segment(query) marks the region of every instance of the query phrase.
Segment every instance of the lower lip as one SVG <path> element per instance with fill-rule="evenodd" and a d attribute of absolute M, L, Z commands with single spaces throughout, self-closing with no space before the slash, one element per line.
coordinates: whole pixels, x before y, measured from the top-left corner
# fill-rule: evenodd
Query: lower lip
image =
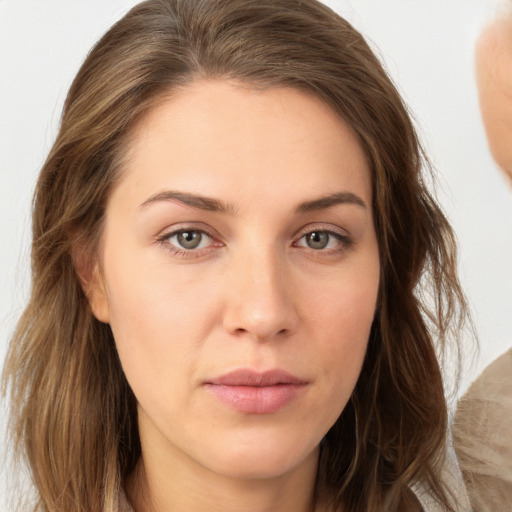
<path fill-rule="evenodd" d="M 258 387 L 252 386 L 238 386 L 206 384 L 207 389 L 222 402 L 238 412 L 249 414 L 269 414 L 274 413 L 283 408 L 295 399 L 305 388 L 306 384 L 282 384 Z"/>

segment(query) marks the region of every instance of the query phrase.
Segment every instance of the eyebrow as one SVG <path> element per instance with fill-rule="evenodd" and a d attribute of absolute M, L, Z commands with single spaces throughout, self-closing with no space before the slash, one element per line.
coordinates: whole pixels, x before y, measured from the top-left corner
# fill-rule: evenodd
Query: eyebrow
<path fill-rule="evenodd" d="M 225 214 L 233 214 L 236 210 L 235 205 L 226 203 L 220 200 L 200 195 L 184 192 L 167 190 L 153 195 L 143 202 L 139 208 L 143 209 L 156 202 L 177 201 L 189 206 L 206 211 Z M 298 205 L 295 211 L 300 215 L 315 211 L 320 211 L 337 205 L 344 204 L 355 205 L 366 209 L 367 205 L 359 196 L 351 192 L 337 192 L 312 200 L 303 202 Z"/>
<path fill-rule="evenodd" d="M 366 203 L 357 195 L 351 192 L 339 192 L 331 194 L 312 200 L 301 203 L 296 209 L 296 214 L 302 214 L 327 209 L 334 206 L 342 204 L 346 204 L 355 205 L 367 209 Z"/>
<path fill-rule="evenodd" d="M 217 213 L 234 213 L 235 209 L 234 205 L 225 203 L 217 199 L 207 197 L 190 193 L 169 190 L 158 193 L 152 196 L 142 203 L 139 208 L 145 208 L 151 204 L 163 201 L 177 201 L 194 208 Z"/>

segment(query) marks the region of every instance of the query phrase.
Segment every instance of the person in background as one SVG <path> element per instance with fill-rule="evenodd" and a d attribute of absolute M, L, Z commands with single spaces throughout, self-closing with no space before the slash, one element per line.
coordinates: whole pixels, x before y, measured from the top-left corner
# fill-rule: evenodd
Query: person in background
<path fill-rule="evenodd" d="M 512 2 L 510 2 L 500 15 L 484 30 L 478 41 L 475 54 L 476 66 L 476 75 L 481 111 L 490 151 L 496 162 L 511 180 L 512 178 Z"/>
<path fill-rule="evenodd" d="M 512 416 L 512 348 L 490 364 L 473 384 L 459 403 L 453 425 L 454 445 L 474 512 L 504 512 L 512 510 L 512 434 L 509 421 Z M 482 117 L 492 156 L 508 178 L 512 180 L 512 2 L 481 34 L 476 47 L 476 74 Z"/>

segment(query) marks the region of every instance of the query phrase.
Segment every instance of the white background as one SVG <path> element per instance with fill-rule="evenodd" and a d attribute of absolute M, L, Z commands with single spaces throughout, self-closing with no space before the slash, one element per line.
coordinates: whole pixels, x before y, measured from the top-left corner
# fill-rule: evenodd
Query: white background
<path fill-rule="evenodd" d="M 496 0 L 331 0 L 326 3 L 350 20 L 375 45 L 413 112 L 426 147 L 439 173 L 438 195 L 457 232 L 460 248 L 460 274 L 471 304 L 481 344 L 480 354 L 473 365 L 468 365 L 462 389 L 492 360 L 512 345 L 512 196 L 510 188 L 489 155 L 479 114 L 473 67 L 473 51 L 476 38 L 485 23 L 496 11 Z M 90 47 L 109 26 L 137 2 L 132 0 L 0 0 L 0 365 L 3 360 L 9 337 L 26 300 L 29 288 L 30 202 L 36 177 L 54 138 L 64 97 L 73 77 Z M 7 509 L 2 499 L 7 475 L 0 475 L 0 512 Z M 5 444 L 0 436 L 0 452 Z"/>

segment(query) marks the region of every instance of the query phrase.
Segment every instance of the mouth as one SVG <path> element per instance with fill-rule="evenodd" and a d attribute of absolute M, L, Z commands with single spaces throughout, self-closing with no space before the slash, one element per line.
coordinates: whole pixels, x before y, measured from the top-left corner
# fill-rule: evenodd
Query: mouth
<path fill-rule="evenodd" d="M 277 412 L 295 400 L 308 386 L 308 382 L 286 371 L 280 369 L 261 372 L 250 369 L 240 369 L 205 382 L 204 386 L 210 393 L 225 405 L 238 412 L 246 414 L 271 414 Z"/>

